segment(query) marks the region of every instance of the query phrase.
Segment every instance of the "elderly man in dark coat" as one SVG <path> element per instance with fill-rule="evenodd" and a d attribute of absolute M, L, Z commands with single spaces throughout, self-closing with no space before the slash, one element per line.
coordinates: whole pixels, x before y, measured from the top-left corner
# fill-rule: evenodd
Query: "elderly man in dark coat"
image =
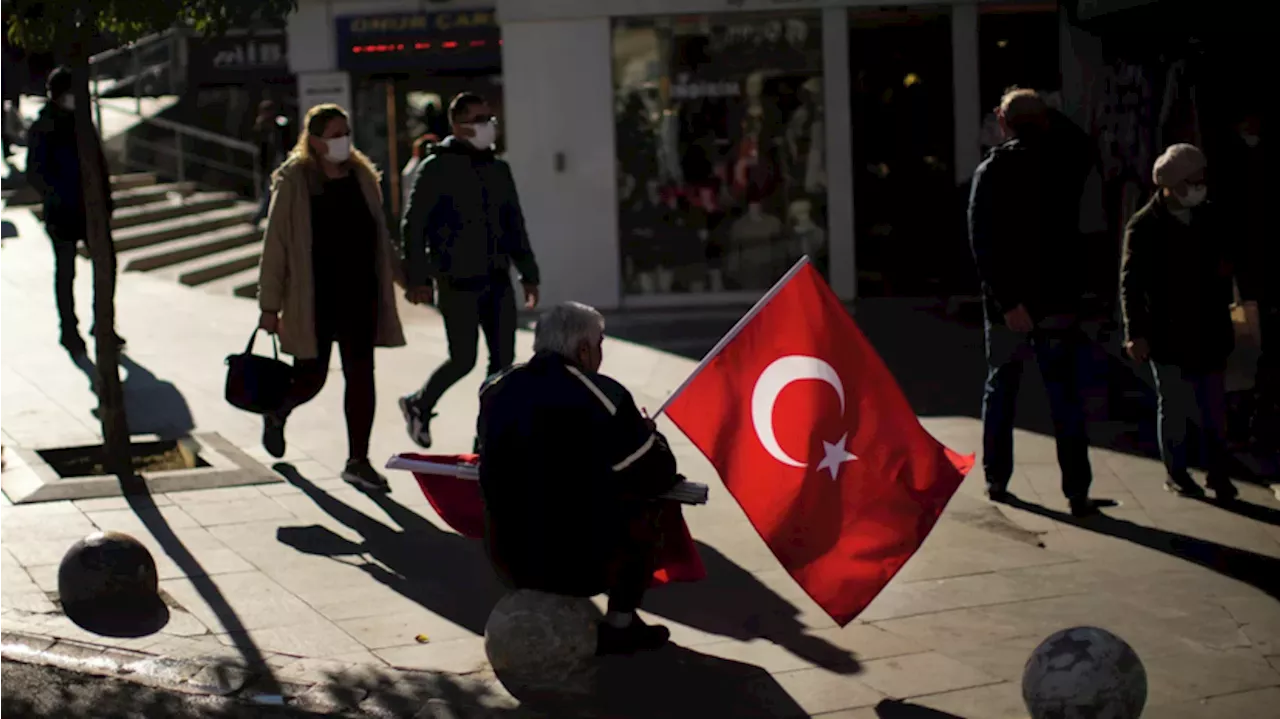
<path fill-rule="evenodd" d="M 1159 396 L 1158 419 L 1161 454 L 1169 475 L 1165 489 L 1186 496 L 1203 496 L 1203 491 L 1189 475 L 1188 440 L 1194 423 L 1203 430 L 1202 448 L 1206 451 L 1207 485 L 1219 499 L 1233 499 L 1237 493 L 1229 478 L 1230 460 L 1226 445 L 1225 366 L 1235 341 L 1229 305 L 1233 302 L 1231 251 L 1234 233 L 1213 202 L 1207 202 L 1206 157 L 1195 145 L 1177 144 L 1168 148 L 1155 162 L 1153 178 L 1158 189 L 1151 201 L 1131 218 L 1125 232 L 1121 285 L 1121 296 L 1128 352 L 1136 362 L 1149 362 L 1156 378 Z"/>

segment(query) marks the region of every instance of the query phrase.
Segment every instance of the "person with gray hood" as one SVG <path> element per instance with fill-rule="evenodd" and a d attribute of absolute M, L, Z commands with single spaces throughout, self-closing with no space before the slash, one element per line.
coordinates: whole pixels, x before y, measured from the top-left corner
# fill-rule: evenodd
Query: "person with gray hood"
<path fill-rule="evenodd" d="M 420 391 L 399 400 L 409 437 L 424 449 L 433 445 L 429 424 L 442 395 L 472 370 L 476 362 L 479 334 L 483 332 L 489 354 L 487 377 L 509 368 L 513 363 L 517 313 L 510 271 L 513 264 L 520 275 L 526 309 L 535 309 L 539 296 L 539 270 L 530 244 L 510 167 L 494 153 L 498 125 L 486 101 L 478 95 L 462 92 L 451 101 L 448 111 L 453 134 L 433 147 L 430 155 L 419 165 L 402 224 L 402 236 L 407 299 L 416 304 L 436 304 L 444 321 L 450 357 L 432 374 Z"/>
<path fill-rule="evenodd" d="M 1189 475 L 1188 439 L 1194 423 L 1204 429 L 1202 446 L 1206 452 L 1207 486 L 1221 500 L 1233 499 L 1238 492 L 1230 480 L 1230 456 L 1227 448 L 1225 367 L 1234 345 L 1234 330 L 1231 317 L 1234 233 L 1214 203 L 1207 201 L 1206 158 L 1201 149 L 1189 144 L 1173 144 L 1156 160 L 1152 178 L 1158 189 L 1150 201 L 1129 220 L 1125 231 L 1121 280 L 1121 298 L 1128 354 L 1139 363 L 1150 363 L 1158 388 L 1158 430 L 1161 455 L 1168 473 L 1165 488 L 1182 496 L 1201 497 L 1204 493 Z"/>

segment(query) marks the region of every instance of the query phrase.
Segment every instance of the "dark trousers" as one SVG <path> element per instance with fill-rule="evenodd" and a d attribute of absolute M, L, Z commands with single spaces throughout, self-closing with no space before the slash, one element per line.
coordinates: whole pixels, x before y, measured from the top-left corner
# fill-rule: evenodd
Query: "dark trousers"
<path fill-rule="evenodd" d="M 1227 446 L 1227 411 L 1224 375 L 1221 371 L 1203 372 L 1192 372 L 1173 365 L 1151 362 L 1158 392 L 1158 431 L 1161 456 L 1170 477 L 1177 479 L 1188 479 L 1189 461 L 1186 442 L 1197 424 L 1202 430 L 1200 443 L 1210 480 L 1224 480 L 1229 478 L 1230 461 Z"/>
<path fill-rule="evenodd" d="M 367 459 L 376 406 L 373 324 L 363 326 L 355 325 L 351 329 L 317 326 L 318 357 L 311 359 L 296 360 L 294 364 L 294 379 L 289 396 L 279 414 L 284 417 L 319 394 L 326 382 L 334 342 L 339 346 L 345 383 L 344 405 L 350 460 Z"/>
<path fill-rule="evenodd" d="M 510 279 L 505 275 L 491 279 L 478 289 L 441 286 L 436 302 L 444 322 L 450 358 L 437 368 L 421 389 L 412 397 L 412 401 L 429 416 L 445 392 L 469 373 L 476 365 L 479 335 L 483 333 L 489 355 L 487 377 L 511 366 L 514 360 L 515 331 L 517 318 L 514 293 Z"/>
<path fill-rule="evenodd" d="M 983 439 L 983 464 L 988 488 L 1005 490 L 1013 472 L 1013 435 L 1017 398 L 1026 362 L 1034 358 L 1046 383 L 1055 435 L 1058 462 L 1062 473 L 1062 490 L 1067 499 L 1086 499 L 1092 478 L 1088 452 L 1089 445 L 1081 389 L 1086 350 L 1085 339 L 1076 326 L 1039 327 L 1028 334 L 1021 334 L 988 320 L 985 325 L 988 369 L 982 405 Z"/>
<path fill-rule="evenodd" d="M 76 262 L 80 243 L 86 241 L 85 231 L 79 222 L 59 223 L 50 222 L 46 224 L 46 230 L 52 244 L 55 264 L 55 279 L 54 288 L 62 338 L 66 340 L 78 336 L 78 319 L 75 305 L 74 288 L 76 276 Z M 116 272 L 116 259 L 113 251 L 111 258 L 111 272 Z"/>

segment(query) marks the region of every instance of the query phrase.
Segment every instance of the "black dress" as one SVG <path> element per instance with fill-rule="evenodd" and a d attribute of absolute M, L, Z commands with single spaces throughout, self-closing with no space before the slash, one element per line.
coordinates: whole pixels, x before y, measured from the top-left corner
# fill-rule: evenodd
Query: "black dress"
<path fill-rule="evenodd" d="M 320 193 L 311 197 L 312 245 L 317 339 L 321 342 L 344 339 L 373 342 L 377 320 L 378 292 L 376 260 L 377 227 L 355 171 L 343 177 L 325 180 Z"/>

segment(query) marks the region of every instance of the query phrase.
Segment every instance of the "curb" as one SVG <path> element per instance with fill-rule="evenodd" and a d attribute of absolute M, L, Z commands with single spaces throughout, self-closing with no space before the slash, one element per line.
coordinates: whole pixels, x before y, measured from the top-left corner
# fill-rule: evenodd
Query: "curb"
<path fill-rule="evenodd" d="M 381 675 L 370 687 L 348 686 L 330 682 L 303 683 L 277 679 L 262 670 L 233 660 L 219 659 L 182 659 L 145 652 L 16 631 L 2 631 L 0 635 L 0 660 L 44 666 L 136 683 L 159 690 L 221 698 L 251 705 L 284 706 L 319 714 L 369 713 L 373 716 L 405 716 L 402 709 L 391 709 L 397 703 L 404 704 L 405 697 L 397 697 L 395 701 L 380 701 L 379 694 L 392 694 L 388 688 L 418 686 L 436 687 L 441 675 L 429 672 L 379 667 Z M 412 719 L 457 719 L 459 707 L 440 697 L 422 697 L 420 708 Z M 494 709 L 490 703 L 485 702 L 476 709 Z"/>

